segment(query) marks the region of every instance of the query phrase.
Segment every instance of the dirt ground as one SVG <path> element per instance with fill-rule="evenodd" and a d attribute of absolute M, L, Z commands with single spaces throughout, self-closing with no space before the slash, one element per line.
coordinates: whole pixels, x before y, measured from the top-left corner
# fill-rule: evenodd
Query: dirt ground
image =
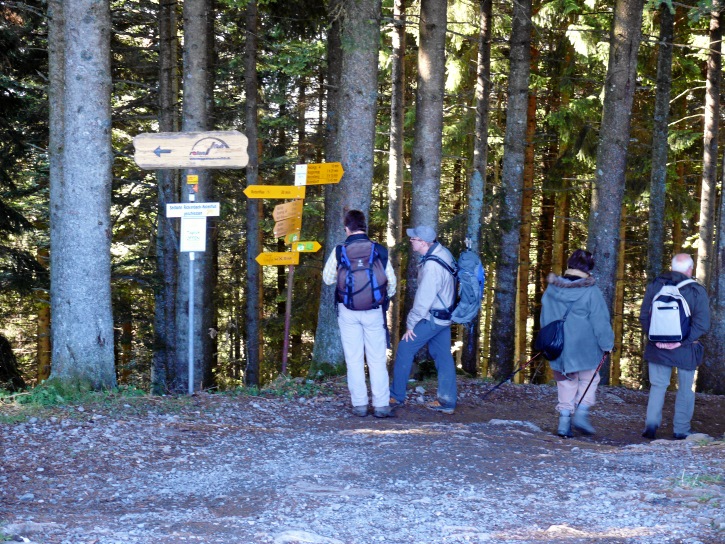
<path fill-rule="evenodd" d="M 325 393 L 309 397 L 238 397 L 202 394 L 189 398 L 142 398 L 49 409 L 28 415 L 15 405 L 0 406 L 6 423 L 0 423 L 0 539 L 49 544 L 214 543 L 332 544 L 473 542 L 660 543 L 711 544 L 725 542 L 725 396 L 698 395 L 692 430 L 708 435 L 685 441 L 670 441 L 674 395 L 668 393 L 660 441 L 641 438 L 647 393 L 602 386 L 592 416 L 597 435 L 564 440 L 556 436 L 555 387 L 507 384 L 481 401 L 491 384 L 461 378 L 459 382 L 459 405 L 454 416 L 430 412 L 419 402 L 434 399 L 435 381 L 411 384 L 408 404 L 390 419 L 354 418 L 344 382 L 333 382 Z"/>

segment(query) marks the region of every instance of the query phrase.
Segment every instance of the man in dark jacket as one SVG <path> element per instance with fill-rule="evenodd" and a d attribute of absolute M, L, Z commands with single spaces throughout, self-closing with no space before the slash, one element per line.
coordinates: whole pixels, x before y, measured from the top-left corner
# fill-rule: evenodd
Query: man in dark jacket
<path fill-rule="evenodd" d="M 710 328 L 709 300 L 705 288 L 696 281 L 680 287 L 680 292 L 689 306 L 691 317 L 689 335 L 680 342 L 655 342 L 648 339 L 644 354 L 648 365 L 651 387 L 649 395 L 644 433 L 642 437 L 654 439 L 662 418 L 662 409 L 667 388 L 669 385 L 673 366 L 678 369 L 678 385 L 673 423 L 673 438 L 684 439 L 691 433 L 690 425 L 694 410 L 695 395 L 692 389 L 696 367 L 702 362 L 704 348 L 699 340 Z M 672 260 L 671 271 L 660 275 L 647 287 L 640 311 L 640 319 L 645 335 L 649 333 L 652 303 L 654 297 L 664 285 L 675 285 L 692 277 L 694 266 L 693 258 L 686 254 L 677 254 Z"/>

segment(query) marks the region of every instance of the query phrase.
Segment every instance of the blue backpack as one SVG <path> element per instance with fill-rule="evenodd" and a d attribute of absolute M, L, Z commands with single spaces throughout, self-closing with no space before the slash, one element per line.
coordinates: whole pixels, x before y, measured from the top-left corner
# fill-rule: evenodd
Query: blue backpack
<path fill-rule="evenodd" d="M 453 275 L 456 281 L 455 300 L 444 310 L 435 310 L 431 312 L 434 317 L 444 320 L 450 320 L 456 323 L 468 325 L 474 322 L 480 311 L 485 283 L 485 272 L 479 256 L 471 250 L 464 250 L 453 267 L 435 255 L 428 255 L 424 260 L 430 260 L 437 263 Z M 442 299 L 441 303 L 445 305 Z"/>

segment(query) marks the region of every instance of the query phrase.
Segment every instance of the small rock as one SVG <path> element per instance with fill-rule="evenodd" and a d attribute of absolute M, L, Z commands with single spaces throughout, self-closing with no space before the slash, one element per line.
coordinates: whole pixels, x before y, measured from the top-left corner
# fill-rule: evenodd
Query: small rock
<path fill-rule="evenodd" d="M 415 392 L 421 394 L 425 394 L 426 392 L 425 388 L 421 386 L 417 386 L 415 389 Z"/>

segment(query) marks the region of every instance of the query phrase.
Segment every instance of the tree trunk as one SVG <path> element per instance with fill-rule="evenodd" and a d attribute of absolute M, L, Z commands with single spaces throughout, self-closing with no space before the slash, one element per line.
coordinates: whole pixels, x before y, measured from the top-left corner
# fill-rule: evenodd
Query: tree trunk
<path fill-rule="evenodd" d="M 174 390 L 178 392 L 186 391 L 190 382 L 188 365 L 189 361 L 188 346 L 193 343 L 194 355 L 193 359 L 194 375 L 191 380 L 194 391 L 211 384 L 203 382 L 208 373 L 207 368 L 211 363 L 212 343 L 209 332 L 213 322 L 213 307 L 211 293 L 213 260 L 210 254 L 213 250 L 211 230 L 207 224 L 206 243 L 206 252 L 194 252 L 194 273 L 191 279 L 191 254 L 180 254 L 176 305 L 177 331 L 177 351 Z M 211 75 L 211 63 L 209 43 L 209 21 L 211 8 L 209 0 L 186 0 L 183 5 L 184 44 L 183 49 L 183 86 L 182 131 L 187 132 L 201 132 L 208 130 L 210 109 L 209 79 Z M 209 202 L 212 194 L 211 174 L 205 169 L 187 170 L 183 176 L 181 201 Z M 194 286 L 194 330 L 189 330 L 190 280 Z M 198 175 L 197 193 L 195 195 L 186 180 L 189 175 Z"/>
<path fill-rule="evenodd" d="M 151 385 L 152 393 L 163 394 L 169 392 L 171 384 L 176 383 L 176 313 L 175 298 L 178 286 L 179 239 L 173 224 L 175 220 L 166 217 L 166 204 L 179 201 L 178 180 L 177 170 L 165 169 L 156 172 L 158 187 L 158 200 L 156 246 L 158 284 L 155 291 L 154 346 Z M 179 121 L 177 109 L 179 80 L 177 68 L 178 48 L 176 3 L 162 2 L 159 6 L 158 18 L 159 34 L 159 130 L 165 133 L 179 130 Z"/>
<path fill-rule="evenodd" d="M 47 292 L 43 290 L 38 292 L 36 295 L 39 300 L 37 305 L 38 309 L 36 339 L 37 373 L 37 383 L 39 384 L 48 379 L 51 371 L 51 351 L 50 306 Z M 37 253 L 37 261 L 44 266 L 48 266 L 50 254 L 47 248 L 40 248 Z"/>
<path fill-rule="evenodd" d="M 615 348 L 610 356 L 611 362 L 611 385 L 615 386 L 620 385 L 621 371 L 621 358 L 623 342 L 624 326 L 624 300 L 626 280 L 624 276 L 625 272 L 626 256 L 625 252 L 626 240 L 626 206 L 623 206 L 622 217 L 620 223 L 620 240 L 619 255 L 613 317 L 614 343 Z"/>
<path fill-rule="evenodd" d="M 725 198 L 721 194 L 718 229 L 713 266 L 713 289 L 710 297 L 711 319 L 711 329 L 703 338 L 705 350 L 703 364 L 699 366 L 696 391 L 721 395 L 725 394 Z M 725 184 L 725 173 L 721 181 Z M 722 165 L 725 169 L 725 156 Z"/>
<path fill-rule="evenodd" d="M 479 33 L 476 96 L 476 118 L 473 157 L 473 173 L 469 178 L 467 210 L 467 237 L 471 242 L 472 249 L 480 254 L 483 242 L 483 229 L 485 209 L 484 202 L 486 187 L 486 173 L 488 150 L 488 134 L 490 99 L 490 70 L 492 11 L 492 0 L 481 0 L 479 17 L 481 28 Z M 473 376 L 477 375 L 480 356 L 481 316 L 480 311 L 471 327 L 463 327 L 461 361 L 463 370 Z"/>
<path fill-rule="evenodd" d="M 110 280 L 110 252 L 111 234 L 110 207 L 113 154 L 111 144 L 110 93 L 111 89 L 110 36 L 111 25 L 109 3 L 90 0 L 67 0 L 62 7 L 65 13 L 74 15 L 64 20 L 65 54 L 64 58 L 63 137 L 52 145 L 62 147 L 63 177 L 54 179 L 51 194 L 51 301 L 53 348 L 51 377 L 66 381 L 84 381 L 98 389 L 115 387 L 114 356 L 114 340 Z"/>
<path fill-rule="evenodd" d="M 247 199 L 246 231 L 246 256 L 247 274 L 246 297 L 246 360 L 245 383 L 249 385 L 260 385 L 260 364 L 263 356 L 261 330 L 260 326 L 262 297 L 262 269 L 255 259 L 262 251 L 260 222 L 261 218 L 261 200 Z M 258 42 L 257 38 L 258 20 L 257 0 L 251 0 L 247 5 L 246 17 L 245 52 L 245 134 L 248 139 L 248 149 L 249 161 L 246 168 L 246 182 L 248 186 L 257 184 L 259 159 L 257 143 L 258 139 L 258 90 L 257 57 Z"/>
<path fill-rule="evenodd" d="M 491 372 L 494 378 L 499 379 L 511 373 L 515 356 L 515 326 L 518 259 L 523 180 L 529 76 L 530 72 L 531 17 L 532 5 L 531 0 L 523 0 L 515 4 L 510 41 L 510 60 L 508 94 L 502 178 L 502 203 L 499 220 L 501 242 L 496 271 L 496 290 L 493 321 L 497 326 L 491 337 Z"/>
<path fill-rule="evenodd" d="M 344 232 L 341 226 L 345 213 L 350 209 L 358 209 L 367 215 L 370 207 L 372 188 L 377 92 L 378 54 L 379 48 L 381 7 L 379 0 L 342 0 L 342 40 L 344 44 L 339 99 L 345 106 L 338 118 L 337 135 L 337 149 L 344 171 L 343 179 L 326 192 L 325 259 L 334 251 L 335 245 L 344 240 Z M 344 361 L 337 323 L 333 289 L 325 285 L 320 307 L 310 374 L 315 376 L 329 372 L 338 373 L 344 370 Z"/>
<path fill-rule="evenodd" d="M 701 194 L 700 198 L 699 235 L 696 275 L 708 291 L 711 291 L 711 272 L 715 215 L 717 204 L 717 156 L 720 108 L 720 87 L 722 63 L 721 56 L 721 46 L 722 34 L 720 6 L 719 0 L 714 0 L 711 14 L 710 25 L 710 51 L 708 56 L 704 124 L 704 138 L 703 145 L 704 151 Z"/>
<path fill-rule="evenodd" d="M 660 21 L 659 51 L 657 69 L 657 83 L 653 129 L 652 152 L 652 167 L 650 185 L 650 195 L 648 237 L 648 249 L 647 282 L 652 282 L 662 271 L 664 260 L 665 234 L 664 222 L 665 212 L 665 192 L 667 172 L 669 107 L 672 73 L 672 46 L 674 31 L 674 15 L 664 1 L 659 7 Z"/>
<path fill-rule="evenodd" d="M 517 295 L 516 353 L 515 357 L 519 365 L 525 363 L 528 358 L 527 328 L 529 313 L 529 297 L 528 292 L 531 263 L 530 257 L 532 225 L 532 211 L 534 184 L 534 140 L 536 128 L 536 113 L 537 99 L 535 93 L 529 93 L 527 111 L 527 124 L 525 142 L 522 203 L 520 215 L 521 219 L 519 251 L 519 261 Z M 524 377 L 523 372 L 516 375 L 517 383 L 521 383 Z M 532 47 L 532 66 L 535 62 L 535 51 Z"/>
<path fill-rule="evenodd" d="M 401 278 L 401 252 L 396 250 L 395 246 L 402 242 L 403 200 L 403 187 L 405 167 L 404 158 L 405 70 L 404 58 L 406 46 L 405 40 L 406 28 L 405 0 L 394 0 L 393 26 L 391 33 L 392 44 L 391 61 L 391 110 L 388 191 L 389 202 L 386 239 L 389 252 L 389 256 L 396 278 Z M 401 296 L 395 296 L 390 303 L 388 315 L 388 325 L 391 337 L 392 352 L 396 354 L 399 338 L 401 311 Z"/>
<path fill-rule="evenodd" d="M 611 314 L 613 307 L 619 245 L 619 229 L 625 181 L 626 162 L 630 133 L 630 123 L 633 100 L 636 84 L 637 53 L 639 48 L 643 7 L 643 0 L 617 0 L 611 34 L 609 61 L 605 86 L 605 92 L 597 155 L 597 164 L 590 209 L 588 247 L 595 257 L 598 283 Z M 607 359 L 601 370 L 602 384 L 607 384 L 609 376 L 609 363 Z"/>
<path fill-rule="evenodd" d="M 447 24 L 447 0 L 422 0 L 420 10 L 418 64 L 415 134 L 411 170 L 413 181 L 412 188 L 411 225 L 426 225 L 437 230 L 438 224 L 442 151 L 443 105 L 445 77 L 445 40 Z"/>

